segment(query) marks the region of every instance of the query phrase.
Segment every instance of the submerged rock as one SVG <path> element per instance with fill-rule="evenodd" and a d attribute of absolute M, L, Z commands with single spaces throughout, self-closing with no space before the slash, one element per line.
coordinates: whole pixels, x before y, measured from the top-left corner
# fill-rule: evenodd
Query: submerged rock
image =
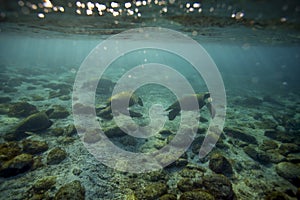
<path fill-rule="evenodd" d="M 275 149 L 279 148 L 278 147 L 278 145 L 275 141 L 271 140 L 263 140 L 263 141 L 262 145 L 259 146 L 260 150 L 265 151 Z"/>
<path fill-rule="evenodd" d="M 47 164 L 49 165 L 58 164 L 62 161 L 67 157 L 67 154 L 65 150 L 61 148 L 57 147 L 53 149 L 48 153 L 47 160 Z"/>
<path fill-rule="evenodd" d="M 176 195 L 172 194 L 166 194 L 162 196 L 158 199 L 161 200 L 177 200 L 177 199 Z"/>
<path fill-rule="evenodd" d="M 279 152 L 283 155 L 287 155 L 291 153 L 298 153 L 300 152 L 300 148 L 297 144 L 289 143 L 285 143 L 281 144 L 279 148 Z"/>
<path fill-rule="evenodd" d="M 100 133 L 99 133 L 95 130 L 91 131 L 86 131 L 83 137 L 83 141 L 86 143 L 91 144 L 95 143 L 101 140 L 101 136 Z"/>
<path fill-rule="evenodd" d="M 22 143 L 23 148 L 23 152 L 30 154 L 38 154 L 48 150 L 48 144 L 44 141 L 37 141 L 31 140 L 27 139 L 29 140 L 23 140 Z"/>
<path fill-rule="evenodd" d="M 37 107 L 33 105 L 28 103 L 29 102 L 16 102 L 18 103 L 13 103 L 13 104 L 9 106 L 9 109 L 8 116 L 13 117 L 26 117 L 30 115 L 38 112 Z"/>
<path fill-rule="evenodd" d="M 287 132 L 283 132 L 273 129 L 267 129 L 269 130 L 265 130 L 264 134 L 265 136 L 275 140 L 280 141 L 286 143 L 293 143 L 293 142 L 298 140 L 297 136 L 295 136 L 295 134 Z"/>
<path fill-rule="evenodd" d="M 298 187 L 300 187 L 300 164 L 296 164 L 288 162 L 282 162 L 276 165 L 276 170 L 277 174 L 284 178 L 293 184 Z"/>
<path fill-rule="evenodd" d="M 209 192 L 201 190 L 196 190 L 198 191 L 189 191 L 184 193 L 180 196 L 179 200 L 215 200 L 214 196 L 209 193 Z"/>
<path fill-rule="evenodd" d="M 84 200 L 85 198 L 85 188 L 81 185 L 80 181 L 76 180 L 74 181 L 69 183 L 61 187 L 55 195 L 54 198 L 54 200 L 63 200 L 61 199 L 68 200 Z"/>
<path fill-rule="evenodd" d="M 290 200 L 291 198 L 287 195 L 281 192 L 277 191 L 273 191 L 269 193 L 265 196 L 264 200 L 265 199 L 266 200 Z"/>
<path fill-rule="evenodd" d="M 255 150 L 257 149 L 250 145 L 247 146 L 243 148 L 243 149 L 246 154 L 254 160 L 260 162 L 262 164 L 268 164 L 271 160 L 270 156 L 265 152 L 263 151 Z"/>
<path fill-rule="evenodd" d="M 120 128 L 116 125 L 113 125 L 115 126 L 103 128 L 103 131 L 107 137 L 111 138 L 116 137 L 121 137 L 126 135 L 126 133 Z"/>
<path fill-rule="evenodd" d="M 106 78 L 101 78 L 98 83 L 96 91 L 97 94 L 110 94 L 113 90 L 114 87 L 116 83 L 115 83 L 112 81 Z"/>
<path fill-rule="evenodd" d="M 235 138 L 247 143 L 254 144 L 258 144 L 258 143 L 255 137 L 244 132 L 244 131 L 237 128 L 232 128 L 226 127 L 225 126 L 224 131 L 226 134 L 227 135 L 231 137 Z"/>
<path fill-rule="evenodd" d="M 51 109 L 45 112 L 40 112 L 29 116 L 23 120 L 16 126 L 15 131 L 17 133 L 31 132 L 35 132 L 45 130 L 49 128 L 53 123 L 54 122 L 50 121 L 48 115 L 53 112 L 53 109 Z"/>
<path fill-rule="evenodd" d="M 23 153 L 15 157 L 8 161 L 4 162 L 0 168 L 0 176 L 3 177 L 9 177 L 14 176 L 27 171 L 30 170 L 33 164 L 33 159 L 32 155 Z"/>
<path fill-rule="evenodd" d="M 6 143 L 0 144 L 0 163 L 10 160 L 16 156 L 21 154 L 22 151 L 20 147 L 17 142 L 8 142 Z"/>
<path fill-rule="evenodd" d="M 42 178 L 35 181 L 35 182 L 32 187 L 33 191 L 36 193 L 43 193 L 52 188 L 53 186 L 56 182 L 56 176 L 47 176 Z"/>
<path fill-rule="evenodd" d="M 149 185 L 148 185 L 141 191 L 137 194 L 138 199 L 151 200 L 157 199 L 163 195 L 167 193 L 167 185 L 163 183 L 153 183 Z"/>
<path fill-rule="evenodd" d="M 87 81 L 83 84 L 82 89 L 91 90 L 97 85 L 96 92 L 98 94 L 111 94 L 116 83 L 107 78 L 101 78 L 99 81 L 95 79 L 96 80 L 89 80 Z"/>
<path fill-rule="evenodd" d="M 217 199 L 222 200 L 230 200 L 234 199 L 235 195 L 233 191 L 231 182 L 230 181 L 226 176 L 222 175 L 214 174 L 216 175 L 205 176 L 203 179 L 203 184 L 205 189 Z"/>
<path fill-rule="evenodd" d="M 65 135 L 68 136 L 72 136 L 76 134 L 77 132 L 76 128 L 74 124 L 71 124 L 67 126 L 65 130 Z"/>
<path fill-rule="evenodd" d="M 68 110 L 64 107 L 59 105 L 55 105 L 54 107 L 53 105 L 54 110 L 49 116 L 49 118 L 54 119 L 62 119 L 68 117 L 70 114 Z"/>
<path fill-rule="evenodd" d="M 184 192 L 189 191 L 191 191 L 197 188 L 195 186 L 194 184 L 194 181 L 188 178 L 184 178 L 177 182 L 177 187 L 180 191 Z"/>
<path fill-rule="evenodd" d="M 232 167 L 230 162 L 227 159 L 227 158 L 222 155 L 217 153 L 217 154 L 212 155 L 209 162 L 209 168 L 216 173 L 222 174 L 225 175 L 232 175 L 233 173 Z"/>

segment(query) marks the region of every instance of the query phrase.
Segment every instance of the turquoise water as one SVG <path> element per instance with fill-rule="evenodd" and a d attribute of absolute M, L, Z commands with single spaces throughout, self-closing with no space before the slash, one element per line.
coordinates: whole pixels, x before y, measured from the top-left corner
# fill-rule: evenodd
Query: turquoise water
<path fill-rule="evenodd" d="M 274 1 L 270 3 L 266 1 L 193 2 L 181 1 L 145 1 L 105 3 L 104 16 L 98 16 L 95 6 L 90 17 L 86 9 L 93 4 L 84 2 L 85 8 L 79 7 L 76 2 L 53 2 L 52 6 L 38 2 L 20 2 L 1 1 L 0 44 L 1 93 L 0 100 L 0 199 L 194 199 L 299 199 L 300 175 L 300 128 L 299 75 L 300 47 L 299 18 L 300 6 L 297 1 Z M 122 54 L 108 66 L 99 84 L 95 75 L 109 55 L 96 47 L 116 35 L 131 28 L 161 27 L 186 36 L 201 45 L 220 73 L 226 94 L 226 103 L 215 105 L 216 119 L 212 114 L 209 101 L 218 102 L 220 97 L 210 90 L 203 77 L 187 58 L 159 49 L 142 49 Z M 147 67 L 149 63 L 163 64 L 180 73 L 182 78 L 190 84 L 195 93 L 211 93 L 213 99 L 197 99 L 199 104 L 204 103 L 199 112 L 181 109 L 174 120 L 169 118 L 169 108 L 174 103 L 188 101 L 183 99 L 192 93 L 185 89 L 185 82 L 161 69 L 143 72 L 141 80 L 153 82 L 139 87 L 140 75 L 125 74 L 137 66 Z M 189 47 L 189 42 L 173 39 L 173 35 L 163 34 L 149 41 L 127 34 L 120 37 L 116 47 L 126 41 L 169 45 Z M 204 158 L 199 158 L 199 151 L 213 119 L 226 120 L 223 129 L 210 137 L 216 143 Z M 130 108 L 116 108 L 116 115 L 112 116 L 113 102 L 122 103 L 130 89 L 121 95 L 112 91 L 124 73 L 131 82 L 120 85 L 124 88 L 137 87 L 136 91 L 128 96 L 134 103 Z M 107 145 L 108 141 L 127 152 L 139 153 L 133 160 Z M 92 125 L 92 121 L 98 123 L 108 138 L 103 138 Z M 199 53 L 198 64 L 205 67 L 210 64 Z M 129 135 L 134 129 L 136 134 L 154 134 L 147 138 Z M 78 113 L 83 115 L 87 123 L 78 125 Z M 171 89 L 178 88 L 183 95 L 180 99 Z M 171 153 L 165 156 L 160 150 L 167 146 Z M 88 58 L 98 50 L 99 60 Z M 195 55 L 192 44 L 185 53 Z M 92 65 L 89 72 L 80 70 L 87 65 Z M 184 150 L 177 158 L 178 148 L 184 146 Z M 144 168 L 153 168 L 160 170 L 143 172 Z M 218 112 L 221 107 L 226 110 L 226 116 Z M 87 79 L 82 82 L 76 82 L 81 75 Z M 109 8 L 119 13 L 114 17 Z M 76 92 L 83 88 L 84 92 L 78 96 Z M 159 85 L 160 80 L 171 85 Z M 90 110 L 90 97 L 94 98 Z M 137 130 L 138 125 L 146 128 Z M 213 78 L 210 83 L 219 82 Z M 168 146 L 174 140 L 174 146 Z M 142 157 L 148 153 L 151 157 Z M 129 110 L 129 115 L 123 114 Z"/>

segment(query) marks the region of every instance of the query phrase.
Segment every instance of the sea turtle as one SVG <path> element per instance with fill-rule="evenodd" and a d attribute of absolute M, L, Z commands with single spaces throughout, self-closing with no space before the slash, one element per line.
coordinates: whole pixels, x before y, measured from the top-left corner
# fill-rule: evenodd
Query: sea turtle
<path fill-rule="evenodd" d="M 133 94 L 130 92 L 124 91 L 126 92 L 121 92 L 114 95 L 110 97 L 107 101 L 105 106 L 101 108 L 97 108 L 96 111 L 97 111 L 97 115 L 105 119 L 112 119 L 112 104 L 114 111 L 121 113 L 126 114 L 126 111 L 129 109 L 127 108 L 137 104 L 141 106 L 143 106 L 143 103 L 141 98 L 134 94 Z M 140 117 L 143 115 L 142 114 L 129 110 L 129 113 L 131 117 Z M 129 98 L 129 103 L 128 101 Z"/>
<path fill-rule="evenodd" d="M 176 116 L 180 114 L 181 108 L 180 104 L 184 104 L 185 106 L 184 110 L 194 110 L 196 109 L 194 104 L 192 103 L 196 100 L 193 98 L 197 98 L 199 109 L 206 105 L 206 106 L 209 110 L 209 111 L 213 119 L 215 115 L 215 111 L 214 109 L 209 101 L 210 95 L 210 93 L 206 93 L 202 94 L 194 94 L 185 96 L 182 98 L 176 101 L 170 106 L 165 110 L 169 112 L 168 115 L 169 120 L 173 120 L 177 117 Z"/>

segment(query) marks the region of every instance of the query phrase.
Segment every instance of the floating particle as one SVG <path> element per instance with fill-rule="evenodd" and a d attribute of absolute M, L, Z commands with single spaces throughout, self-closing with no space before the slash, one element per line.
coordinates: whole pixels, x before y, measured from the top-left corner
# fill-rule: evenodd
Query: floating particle
<path fill-rule="evenodd" d="M 125 8 L 127 8 L 127 9 L 131 7 L 132 6 L 130 2 L 126 2 L 125 4 Z"/>
<path fill-rule="evenodd" d="M 201 4 L 199 3 L 194 3 L 193 6 L 195 8 L 200 8 Z"/>
<path fill-rule="evenodd" d="M 45 18 L 45 15 L 42 13 L 38 13 L 37 17 L 38 15 L 38 18 L 44 19 L 42 18 Z"/>
<path fill-rule="evenodd" d="M 115 2 L 111 2 L 111 7 L 114 8 L 118 8 L 120 6 L 119 3 Z"/>
<path fill-rule="evenodd" d="M 280 22 L 286 22 L 287 20 L 287 18 L 286 17 L 282 17 L 280 20 Z"/>
<path fill-rule="evenodd" d="M 88 15 L 89 16 L 93 14 L 93 11 L 88 9 L 86 11 L 86 15 Z"/>
<path fill-rule="evenodd" d="M 244 17 L 244 13 L 240 11 L 241 12 L 237 12 L 235 15 L 235 18 L 238 20 L 243 18 Z"/>

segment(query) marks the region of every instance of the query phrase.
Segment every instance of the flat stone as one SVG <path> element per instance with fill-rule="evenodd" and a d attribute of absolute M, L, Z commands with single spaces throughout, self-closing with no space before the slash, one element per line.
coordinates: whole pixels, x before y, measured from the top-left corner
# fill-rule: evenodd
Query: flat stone
<path fill-rule="evenodd" d="M 258 144 L 258 143 L 255 137 L 244 132 L 244 131 L 237 128 L 230 128 L 226 127 L 225 126 L 224 131 L 226 134 L 227 135 L 231 137 L 235 138 L 247 143 L 254 144 Z"/>

